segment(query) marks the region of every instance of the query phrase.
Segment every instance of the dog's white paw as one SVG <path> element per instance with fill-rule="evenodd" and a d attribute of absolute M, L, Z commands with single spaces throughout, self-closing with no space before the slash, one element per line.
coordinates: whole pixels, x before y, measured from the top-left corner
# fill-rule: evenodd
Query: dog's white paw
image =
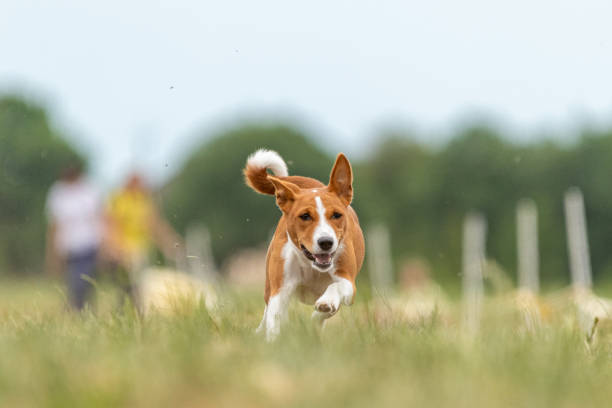
<path fill-rule="evenodd" d="M 325 313 L 331 315 L 335 314 L 339 310 L 340 304 L 340 298 L 333 296 L 326 296 L 324 295 L 316 301 L 315 306 L 315 310 L 321 313 Z"/>

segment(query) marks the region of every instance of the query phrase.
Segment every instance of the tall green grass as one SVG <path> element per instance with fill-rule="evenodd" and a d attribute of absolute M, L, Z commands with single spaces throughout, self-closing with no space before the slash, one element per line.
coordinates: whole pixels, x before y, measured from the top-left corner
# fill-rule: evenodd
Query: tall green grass
<path fill-rule="evenodd" d="M 213 317 L 199 304 L 172 316 L 153 315 L 142 318 L 128 308 L 118 308 L 111 289 L 100 288 L 96 312 L 67 313 L 61 287 L 46 283 L 0 282 L 0 407 L 166 407 L 175 406 L 198 407 L 393 407 L 398 406 L 455 407 L 612 407 L 610 346 L 604 336 L 595 347 L 586 347 L 583 335 L 574 327 L 571 307 L 533 333 L 526 330 L 508 302 L 487 301 L 482 331 L 473 337 L 465 336 L 455 315 L 447 320 L 434 318 L 408 324 L 396 316 L 379 317 L 386 312 L 366 299 L 358 299 L 352 308 L 343 308 L 321 333 L 310 324 L 310 307 L 294 303 L 291 308 L 290 319 L 277 342 L 269 344 L 253 333 L 264 308 L 260 293 L 227 293 Z"/>

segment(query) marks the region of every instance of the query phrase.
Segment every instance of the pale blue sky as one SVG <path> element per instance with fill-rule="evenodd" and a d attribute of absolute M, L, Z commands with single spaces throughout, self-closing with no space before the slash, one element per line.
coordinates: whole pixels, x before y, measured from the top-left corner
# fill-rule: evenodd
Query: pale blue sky
<path fill-rule="evenodd" d="M 68 132 L 91 152 L 96 152 L 95 176 L 109 184 L 134 165 L 152 170 L 159 180 L 177 170 L 185 151 L 195 143 L 195 139 L 238 118 L 287 117 L 321 137 L 330 153 L 340 150 L 356 155 L 368 148 L 377 129 L 392 121 L 402 121 L 427 133 L 440 135 L 470 115 L 483 112 L 502 121 L 518 139 L 541 128 L 570 129 L 583 119 L 609 124 L 612 111 L 612 2 L 591 0 L 577 1 L 389 1 L 219 1 L 44 1 L 4 0 L 0 2 L 0 91 L 21 91 L 49 106 L 55 124 Z M 148 141 L 136 150 L 139 141 Z"/>

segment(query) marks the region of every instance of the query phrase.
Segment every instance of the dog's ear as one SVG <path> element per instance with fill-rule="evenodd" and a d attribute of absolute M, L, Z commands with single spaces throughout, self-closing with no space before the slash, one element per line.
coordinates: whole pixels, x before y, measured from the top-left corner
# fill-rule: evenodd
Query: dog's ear
<path fill-rule="evenodd" d="M 301 189 L 296 185 L 290 182 L 281 180 L 278 178 L 272 176 L 268 176 L 268 180 L 272 182 L 275 188 L 275 194 L 278 207 L 284 212 L 287 213 L 289 212 L 295 200 L 296 195 L 298 195 Z"/>
<path fill-rule="evenodd" d="M 353 196 L 353 190 L 352 185 L 353 179 L 351 166 L 348 160 L 344 154 L 340 153 L 337 158 L 331 173 L 330 180 L 328 187 L 329 191 L 335 193 L 347 206 L 351 203 Z"/>

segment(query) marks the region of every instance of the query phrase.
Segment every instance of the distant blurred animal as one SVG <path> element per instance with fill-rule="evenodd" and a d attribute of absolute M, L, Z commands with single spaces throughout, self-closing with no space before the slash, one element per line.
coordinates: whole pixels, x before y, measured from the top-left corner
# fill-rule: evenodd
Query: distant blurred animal
<path fill-rule="evenodd" d="M 140 293 L 143 311 L 146 315 L 155 312 L 168 315 L 187 310 L 188 311 L 193 310 L 194 303 L 202 302 L 209 313 L 214 312 L 216 308 L 218 300 L 217 293 L 213 285 L 197 277 L 187 273 L 166 268 L 147 268 L 143 273 L 139 283 Z"/>
<path fill-rule="evenodd" d="M 287 166 L 277 152 L 261 149 L 249 156 L 244 171 L 246 183 L 258 193 L 274 195 L 282 214 L 267 253 L 264 315 L 257 331 L 265 331 L 267 340 L 272 340 L 280 333 L 280 320 L 285 317 L 290 298 L 294 294 L 305 304 L 314 304 L 313 319 L 321 325 L 338 311 L 341 304 L 352 305 L 356 289 L 354 280 L 362 266 L 365 253 L 364 240 L 356 213 L 350 206 L 353 196 L 351 164 L 342 153 L 338 155 L 327 186 L 315 179 L 299 176 L 288 176 Z M 267 168 L 273 172 L 274 176 L 268 174 Z"/>
<path fill-rule="evenodd" d="M 244 288 L 259 289 L 265 281 L 265 275 L 261 274 L 261 270 L 265 269 L 267 248 L 250 248 L 237 251 L 225 262 L 223 275 L 226 276 L 226 280 L 230 285 Z"/>
<path fill-rule="evenodd" d="M 428 263 L 415 257 L 402 260 L 398 275 L 399 281 L 399 290 L 388 293 L 383 296 L 375 296 L 371 304 L 375 319 L 379 323 L 393 323 L 399 321 L 415 326 L 437 322 L 445 324 L 451 321 L 450 302 L 443 290 L 431 277 Z"/>

